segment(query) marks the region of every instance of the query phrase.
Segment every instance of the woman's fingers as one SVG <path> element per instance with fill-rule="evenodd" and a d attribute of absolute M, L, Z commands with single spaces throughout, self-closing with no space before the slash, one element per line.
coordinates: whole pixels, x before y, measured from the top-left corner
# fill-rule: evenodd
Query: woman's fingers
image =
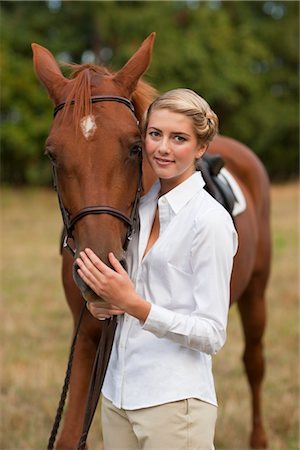
<path fill-rule="evenodd" d="M 76 261 L 79 267 L 83 273 L 87 278 L 91 279 L 92 283 L 97 281 L 97 276 L 99 271 L 97 271 L 91 262 L 86 255 L 84 255 L 82 251 L 79 258 L 78 257 Z"/>
<path fill-rule="evenodd" d="M 86 247 L 85 252 L 85 253 L 97 269 L 103 273 L 108 273 L 113 269 L 111 269 L 99 258 L 97 256 L 91 249 L 87 248 Z M 109 262 L 113 265 L 112 266 L 115 270 L 117 272 L 121 274 L 127 274 L 126 270 L 123 267 L 119 261 L 114 255 L 111 251 L 108 255 Z"/>
<path fill-rule="evenodd" d="M 103 277 L 104 274 L 102 270 L 106 268 L 110 270 L 92 251 L 90 255 L 88 255 L 84 252 L 80 252 L 80 257 L 76 261 L 79 267 L 78 273 L 86 284 L 87 284 L 100 296 L 101 283 L 104 280 Z"/>
<path fill-rule="evenodd" d="M 126 274 L 127 276 L 127 272 L 126 271 L 119 261 L 114 255 L 111 251 L 108 256 L 109 261 L 112 265 L 115 270 L 120 274 Z"/>
<path fill-rule="evenodd" d="M 121 309 L 116 306 L 109 303 L 106 303 L 94 301 L 95 302 L 87 302 L 87 307 L 89 310 L 90 311 L 96 313 L 106 313 L 104 312 L 112 313 L 119 312 L 119 311 L 123 312 Z"/>
<path fill-rule="evenodd" d="M 105 264 L 101 262 L 99 258 L 95 255 L 95 258 L 97 258 L 97 260 L 92 260 L 84 251 L 80 252 L 79 259 L 78 257 L 77 261 L 81 269 L 85 268 L 86 270 L 85 274 L 89 271 L 96 279 L 98 274 L 103 272 L 103 268 L 99 269 L 99 263 L 102 263 L 105 267 Z M 96 264 L 97 261 L 97 266 Z"/>
<path fill-rule="evenodd" d="M 127 273 L 114 255 L 111 252 L 108 257 L 112 268 L 107 265 L 98 258 L 93 251 L 88 248 L 81 252 L 77 260 L 78 268 L 78 273 L 86 284 L 99 296 L 110 303 L 118 306 L 118 311 L 122 311 L 120 308 L 124 309 L 124 300 L 132 293 L 133 285 Z"/>
<path fill-rule="evenodd" d="M 80 252 L 80 255 L 86 263 L 86 264 L 90 264 L 94 267 L 95 267 L 102 273 L 106 273 L 110 271 L 111 269 L 103 262 L 101 260 L 91 249 L 87 248 L 86 248 L 84 252 Z"/>
<path fill-rule="evenodd" d="M 90 272 L 87 272 L 85 267 L 83 266 L 81 266 L 83 267 L 78 269 L 78 273 L 82 279 L 95 293 L 99 295 L 99 294 L 97 291 L 97 282 L 94 278 Z M 78 264 L 79 266 L 80 264 L 77 260 Z"/>
<path fill-rule="evenodd" d="M 105 306 L 102 305 L 97 302 L 87 302 L 87 307 L 91 314 L 96 318 L 100 320 L 103 320 L 111 317 L 114 315 L 120 315 L 124 314 L 124 311 L 110 304 L 106 304 Z"/>

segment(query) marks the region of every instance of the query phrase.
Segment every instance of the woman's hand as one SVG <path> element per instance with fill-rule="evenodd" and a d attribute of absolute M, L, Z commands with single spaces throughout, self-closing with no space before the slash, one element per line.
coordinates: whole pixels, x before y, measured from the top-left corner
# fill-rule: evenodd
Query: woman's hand
<path fill-rule="evenodd" d="M 87 308 L 92 315 L 97 319 L 100 320 L 104 320 L 110 318 L 115 315 L 120 315 L 124 314 L 124 311 L 119 309 L 113 305 L 109 304 L 105 304 L 97 302 L 87 302 Z"/>
<path fill-rule="evenodd" d="M 108 258 L 113 268 L 112 269 L 102 262 L 92 250 L 87 248 L 84 252 L 80 252 L 80 256 L 76 261 L 79 267 L 78 272 L 85 283 L 100 297 L 106 302 L 116 308 L 117 311 L 126 312 L 140 320 L 145 321 L 151 309 L 151 304 L 138 295 L 135 290 L 134 286 L 127 273 L 113 253 L 109 253 Z M 101 318 L 108 314 L 105 310 L 100 313 Z"/>
<path fill-rule="evenodd" d="M 76 261 L 79 267 L 78 273 L 86 284 L 101 298 L 108 303 L 120 309 L 124 310 L 130 298 L 136 294 L 133 284 L 124 268 L 122 266 L 112 253 L 109 253 L 108 257 L 113 269 L 109 268 L 103 261 L 102 262 L 92 250 L 87 248 L 85 251 L 80 252 L 80 256 Z"/>

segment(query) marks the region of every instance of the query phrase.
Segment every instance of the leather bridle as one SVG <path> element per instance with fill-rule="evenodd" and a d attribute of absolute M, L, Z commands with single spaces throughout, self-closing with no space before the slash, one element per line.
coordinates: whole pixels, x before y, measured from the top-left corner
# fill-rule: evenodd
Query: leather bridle
<path fill-rule="evenodd" d="M 66 248 L 75 256 L 76 251 L 68 244 L 69 239 L 74 239 L 72 232 L 76 223 L 84 217 L 88 215 L 92 215 L 107 214 L 113 216 L 126 223 L 127 227 L 127 231 L 123 247 L 124 250 L 126 250 L 134 232 L 135 232 L 138 210 L 138 206 L 142 189 L 142 149 L 140 149 L 138 153 L 138 184 L 135 199 L 133 203 L 132 211 L 130 217 L 125 214 L 121 211 L 113 207 L 106 205 L 97 205 L 87 206 L 81 209 L 77 212 L 71 215 L 65 207 L 62 200 L 59 190 L 57 179 L 56 167 L 53 164 L 53 173 L 54 189 L 56 190 L 59 204 L 65 229 L 65 234 L 63 243 L 63 247 Z M 131 101 L 125 97 L 117 96 L 104 96 L 94 96 L 90 98 L 91 103 L 104 102 L 115 102 L 123 104 L 129 108 L 133 114 L 135 114 L 135 110 Z M 66 102 L 62 102 L 55 107 L 53 116 L 55 117 L 57 113 L 65 107 Z M 73 105 L 76 100 L 72 100 L 69 104 Z"/>
<path fill-rule="evenodd" d="M 113 343 L 114 336 L 117 323 L 117 316 L 114 316 L 110 319 L 106 319 L 102 325 L 102 331 L 92 371 L 82 431 L 81 436 L 78 443 L 77 450 L 84 450 L 88 434 L 100 396 L 102 386 L 106 372 Z M 56 188 L 60 208 L 65 228 L 64 247 L 68 248 L 75 257 L 76 252 L 68 243 L 69 238 L 74 239 L 72 232 L 76 223 L 85 216 L 92 214 L 109 214 L 121 220 L 126 223 L 128 228 L 123 248 L 125 251 L 135 230 L 137 220 L 139 199 L 140 199 L 142 188 L 142 150 L 140 149 L 138 155 L 138 184 L 135 198 L 130 217 L 112 206 L 95 205 L 84 207 L 74 214 L 70 215 L 63 203 L 59 192 L 56 169 L 53 164 L 54 187 Z M 70 381 L 73 359 L 81 324 L 86 308 L 84 302 L 80 315 L 73 338 L 69 356 L 68 364 L 64 383 L 55 418 L 48 443 L 47 450 L 53 450 L 59 426 L 62 416 Z M 90 98 L 92 103 L 108 101 L 112 101 L 126 105 L 134 114 L 134 107 L 130 100 L 123 97 L 115 96 L 99 96 Z M 66 101 L 56 106 L 54 110 L 54 116 L 66 105 Z M 69 103 L 74 104 L 74 99 Z"/>

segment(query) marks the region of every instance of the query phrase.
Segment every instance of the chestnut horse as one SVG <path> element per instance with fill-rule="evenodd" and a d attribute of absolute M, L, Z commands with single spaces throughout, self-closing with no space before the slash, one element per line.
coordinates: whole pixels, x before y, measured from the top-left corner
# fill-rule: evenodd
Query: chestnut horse
<path fill-rule="evenodd" d="M 138 153 L 142 144 L 138 122 L 155 94 L 155 90 L 140 79 L 150 65 L 154 36 L 153 32 L 120 71 L 113 74 L 102 67 L 95 65 L 75 66 L 73 76 L 69 78 L 64 77 L 53 56 L 48 50 L 36 44 L 32 44 L 35 70 L 57 108 L 55 116 L 46 144 L 46 152 L 53 165 L 63 213 L 72 216 L 69 236 L 75 250 L 75 258 L 82 249 L 89 247 L 106 263 L 108 252 L 112 251 L 122 262 L 126 256 L 123 248 L 128 224 L 123 216 L 130 217 L 136 195 L 138 180 Z M 255 155 L 241 143 L 219 135 L 210 145 L 209 152 L 220 154 L 226 163 L 226 167 L 238 182 L 247 202 L 247 209 L 234 219 L 239 237 L 239 249 L 235 258 L 231 286 L 231 299 L 238 304 L 243 326 L 245 341 L 244 361 L 252 396 L 253 422 L 250 445 L 254 448 L 264 448 L 267 444 L 261 413 L 261 388 L 264 371 L 263 347 L 262 340 L 266 320 L 265 301 L 265 291 L 270 265 L 269 186 L 264 168 Z M 67 412 L 56 448 L 62 450 L 75 450 L 81 431 L 91 370 L 103 324 L 86 312 L 83 319 L 74 358 Z M 80 280 L 72 256 L 64 249 L 63 254 L 62 275 L 65 294 L 76 325 L 84 300 L 94 300 L 95 294 Z M 143 164 L 143 190 L 145 194 L 154 181 L 154 176 L 144 159 Z M 121 213 L 111 215 L 110 211 L 89 213 L 89 207 L 100 210 L 104 206 Z M 100 98 L 100 101 L 91 102 L 91 98 Z M 132 103 L 135 109 L 135 116 L 131 109 Z"/>

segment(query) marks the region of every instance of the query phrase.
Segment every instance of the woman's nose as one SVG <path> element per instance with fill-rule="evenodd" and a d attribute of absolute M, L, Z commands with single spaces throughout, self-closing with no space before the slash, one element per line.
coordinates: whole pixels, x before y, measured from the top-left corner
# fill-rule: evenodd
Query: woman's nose
<path fill-rule="evenodd" d="M 159 146 L 159 153 L 163 155 L 164 154 L 168 154 L 170 150 L 169 149 L 169 143 L 167 139 L 162 139 Z"/>

